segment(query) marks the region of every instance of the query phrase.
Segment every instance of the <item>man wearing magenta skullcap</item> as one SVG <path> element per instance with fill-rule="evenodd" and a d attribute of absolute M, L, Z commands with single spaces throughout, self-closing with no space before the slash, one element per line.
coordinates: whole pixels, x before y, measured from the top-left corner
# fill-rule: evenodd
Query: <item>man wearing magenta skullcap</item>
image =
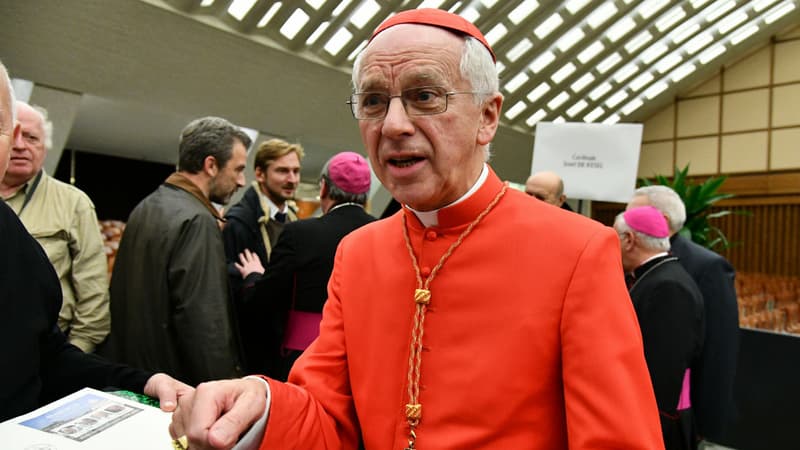
<path fill-rule="evenodd" d="M 633 278 L 630 294 L 640 325 L 646 358 L 659 410 L 663 437 L 667 450 L 684 450 L 696 448 L 696 438 L 693 430 L 682 428 L 682 423 L 691 424 L 691 409 L 688 400 L 691 388 L 689 370 L 697 365 L 704 338 L 703 299 L 698 287 L 678 261 L 677 257 L 670 255 L 670 231 L 664 215 L 657 209 L 651 206 L 642 206 L 629 209 L 617 216 L 614 227 L 620 237 L 623 267 Z"/>
<path fill-rule="evenodd" d="M 266 335 L 258 342 L 263 349 L 263 362 L 270 377 L 285 381 L 293 363 L 319 333 L 319 325 L 327 295 L 326 287 L 333 268 L 336 249 L 342 237 L 376 219 L 365 211 L 371 181 L 370 167 L 364 157 L 354 152 L 339 152 L 324 164 L 320 177 L 320 206 L 324 216 L 287 223 L 274 248 L 268 264 L 265 269 L 256 254 L 247 250 L 239 256 L 240 264 L 236 265 L 243 279 L 247 293 L 245 300 L 260 321 L 273 320 L 273 325 L 260 331 Z"/>
<path fill-rule="evenodd" d="M 231 380 L 201 385 L 193 397 L 182 401 L 169 430 L 179 443 L 185 434 L 191 448 L 230 448 L 246 429 L 240 448 L 397 450 L 482 449 L 663 449 L 657 410 L 634 311 L 624 285 L 619 257 L 619 241 L 612 230 L 588 219 L 535 201 L 503 183 L 488 164 L 489 147 L 498 127 L 503 100 L 491 49 L 478 29 L 461 17 L 444 11 L 427 9 L 398 13 L 380 26 L 353 66 L 353 91 L 349 103 L 377 178 L 404 207 L 393 215 L 352 232 L 340 242 L 318 337 L 296 362 L 286 384 L 270 379 Z M 247 441 L 255 435 L 256 444 L 249 448 Z"/>

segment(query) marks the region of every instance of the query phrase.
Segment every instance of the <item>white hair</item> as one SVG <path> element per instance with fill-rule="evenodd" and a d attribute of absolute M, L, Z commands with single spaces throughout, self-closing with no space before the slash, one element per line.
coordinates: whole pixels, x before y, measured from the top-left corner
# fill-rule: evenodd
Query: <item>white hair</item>
<path fill-rule="evenodd" d="M 649 204 L 657 209 L 668 218 L 669 226 L 671 232 L 676 232 L 682 228 L 686 220 L 686 211 L 685 206 L 681 198 L 674 190 L 667 186 L 661 185 L 652 185 L 638 188 L 634 192 L 634 196 L 646 196 Z"/>
<path fill-rule="evenodd" d="M 50 150 L 52 147 L 52 140 L 53 122 L 48 119 L 49 114 L 47 110 L 43 107 L 37 105 L 33 105 L 26 102 L 19 101 L 18 104 L 23 104 L 28 106 L 36 112 L 40 117 L 43 131 L 44 135 L 42 141 L 44 145 L 46 150 Z"/>
<path fill-rule="evenodd" d="M 652 251 L 662 252 L 669 251 L 671 247 L 671 245 L 668 237 L 660 238 L 654 237 L 633 229 L 627 223 L 624 218 L 624 212 L 617 215 L 614 223 L 614 227 L 617 232 L 620 233 L 630 232 L 634 234 L 642 247 Z"/>

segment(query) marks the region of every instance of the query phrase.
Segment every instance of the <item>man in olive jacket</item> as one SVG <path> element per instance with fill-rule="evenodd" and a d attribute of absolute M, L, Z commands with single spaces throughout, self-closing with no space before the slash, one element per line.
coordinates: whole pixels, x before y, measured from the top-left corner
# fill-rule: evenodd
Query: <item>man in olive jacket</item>
<path fill-rule="evenodd" d="M 165 372 L 193 384 L 212 379 L 236 376 L 240 373 L 238 334 L 232 315 L 224 249 L 219 223 L 222 219 L 211 201 L 225 205 L 236 190 L 244 185 L 244 172 L 249 137 L 225 119 L 210 117 L 193 121 L 183 130 L 180 141 L 178 170 L 134 209 L 127 224 L 116 259 L 111 286 L 112 331 L 109 344 L 111 355 L 121 362 L 157 371 Z"/>

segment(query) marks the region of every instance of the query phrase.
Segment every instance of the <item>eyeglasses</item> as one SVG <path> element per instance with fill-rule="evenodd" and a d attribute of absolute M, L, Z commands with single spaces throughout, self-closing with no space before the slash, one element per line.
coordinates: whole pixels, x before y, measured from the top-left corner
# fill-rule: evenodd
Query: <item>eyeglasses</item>
<path fill-rule="evenodd" d="M 387 115 L 390 102 L 394 98 L 400 98 L 407 114 L 413 116 L 433 115 L 443 113 L 447 110 L 449 96 L 463 94 L 479 94 L 479 92 L 470 91 L 456 92 L 452 91 L 448 92 L 443 86 L 428 86 L 426 87 L 410 88 L 402 91 L 400 95 L 390 95 L 378 92 L 364 92 L 352 94 L 346 103 L 350 105 L 351 111 L 356 120 L 375 120 L 382 119 Z"/>

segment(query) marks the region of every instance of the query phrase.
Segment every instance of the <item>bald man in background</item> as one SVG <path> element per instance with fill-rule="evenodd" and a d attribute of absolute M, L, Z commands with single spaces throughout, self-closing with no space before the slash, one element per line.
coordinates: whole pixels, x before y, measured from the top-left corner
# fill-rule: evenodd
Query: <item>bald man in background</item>
<path fill-rule="evenodd" d="M 545 202 L 567 210 L 572 211 L 571 207 L 566 203 L 566 196 L 564 193 L 564 183 L 560 176 L 554 172 L 548 171 L 542 171 L 531 175 L 526 182 L 525 191 L 527 194 Z"/>

